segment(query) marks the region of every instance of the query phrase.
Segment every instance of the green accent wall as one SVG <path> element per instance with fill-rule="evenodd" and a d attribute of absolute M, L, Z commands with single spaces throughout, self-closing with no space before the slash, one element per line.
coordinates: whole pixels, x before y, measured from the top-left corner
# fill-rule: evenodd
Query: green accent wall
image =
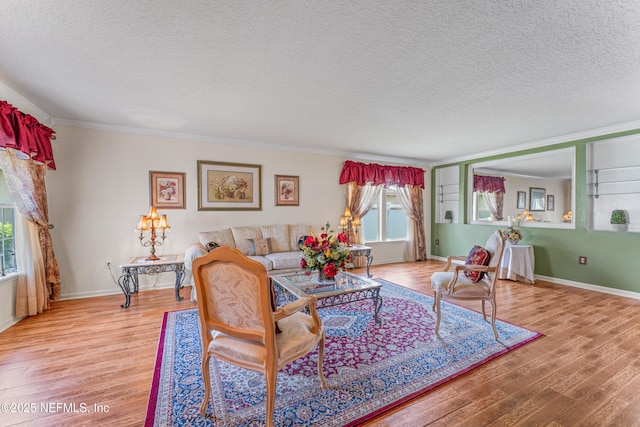
<path fill-rule="evenodd" d="M 468 165 L 479 162 L 547 151 L 561 148 L 576 147 L 575 206 L 573 210 L 575 229 L 554 229 L 521 227 L 524 242 L 534 246 L 536 274 L 566 280 L 640 293 L 640 233 L 630 232 L 597 231 L 587 230 L 586 159 L 587 143 L 640 133 L 640 129 L 584 139 L 543 147 L 438 166 L 433 168 L 431 183 L 431 218 L 435 218 L 435 208 L 437 201 L 437 195 L 435 187 L 435 174 L 437 169 L 449 166 L 458 165 L 460 169 L 460 182 L 459 209 L 461 220 L 460 224 L 431 223 L 431 253 L 436 256 L 461 255 L 466 254 L 474 244 L 483 244 L 495 229 L 495 225 L 476 225 L 466 224 L 467 219 Z M 587 256 L 587 265 L 579 265 L 578 260 L 579 256 Z M 440 245 L 434 244 L 438 238 Z"/>

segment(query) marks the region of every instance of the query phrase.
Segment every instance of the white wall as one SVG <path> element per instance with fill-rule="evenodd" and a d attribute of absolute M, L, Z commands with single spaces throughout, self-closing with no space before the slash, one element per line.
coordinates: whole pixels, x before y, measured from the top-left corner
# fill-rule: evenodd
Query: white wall
<path fill-rule="evenodd" d="M 112 274 L 119 276 L 118 265 L 131 257 L 148 254 L 148 249 L 141 246 L 134 232 L 139 217 L 149 210 L 149 171 L 186 172 L 186 210 L 159 210 L 167 215 L 172 229 L 165 244 L 157 249 L 158 254 L 183 253 L 188 245 L 197 240 L 197 232 L 235 226 L 276 224 L 280 223 L 309 224 L 318 228 L 329 221 L 337 228 L 339 218 L 344 208 L 344 188 L 337 182 L 344 158 L 221 144 L 115 132 L 56 126 L 57 138 L 52 144 L 58 170 L 46 172 L 50 221 L 55 227 L 52 232 L 55 253 L 60 266 L 63 298 L 75 298 L 121 292 L 104 266 L 106 260 L 111 260 L 115 268 Z M 197 211 L 197 160 L 221 161 L 262 165 L 262 211 Z M 296 175 L 300 177 L 300 207 L 274 206 L 274 174 Z M 405 260 L 404 245 L 392 244 L 376 244 L 373 252 L 375 264 Z M 159 277 L 141 276 L 141 287 L 160 286 L 172 286 L 173 273 L 163 273 Z M 429 198 L 425 191 L 425 206 Z"/>

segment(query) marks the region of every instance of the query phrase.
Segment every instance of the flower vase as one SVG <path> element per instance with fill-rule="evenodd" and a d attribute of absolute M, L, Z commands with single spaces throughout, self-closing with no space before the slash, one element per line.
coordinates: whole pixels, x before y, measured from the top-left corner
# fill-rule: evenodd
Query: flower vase
<path fill-rule="evenodd" d="M 333 284 L 335 283 L 335 277 L 330 278 L 326 276 L 323 270 L 323 268 L 319 268 L 318 271 L 318 277 L 313 279 L 312 280 L 313 283 L 322 285 Z"/>

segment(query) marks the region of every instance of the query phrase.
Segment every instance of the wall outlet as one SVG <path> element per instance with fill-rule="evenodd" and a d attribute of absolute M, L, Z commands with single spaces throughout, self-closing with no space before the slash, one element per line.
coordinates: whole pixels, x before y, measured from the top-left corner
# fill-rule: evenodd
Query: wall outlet
<path fill-rule="evenodd" d="M 579 264 L 583 265 L 587 265 L 587 257 L 585 256 L 579 256 Z"/>
<path fill-rule="evenodd" d="M 435 242 L 436 245 L 439 245 L 439 239 L 436 239 Z"/>
<path fill-rule="evenodd" d="M 112 262 L 109 260 L 105 260 L 104 268 L 108 270 L 112 269 Z"/>

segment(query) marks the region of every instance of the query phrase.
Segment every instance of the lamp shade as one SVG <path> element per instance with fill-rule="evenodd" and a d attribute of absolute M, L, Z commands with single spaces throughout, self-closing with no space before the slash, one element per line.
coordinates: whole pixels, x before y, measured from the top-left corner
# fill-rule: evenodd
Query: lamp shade
<path fill-rule="evenodd" d="M 167 229 L 171 228 L 170 227 L 168 223 L 166 215 L 162 215 L 160 220 L 159 227 L 160 228 L 164 230 Z"/>
<path fill-rule="evenodd" d="M 147 217 L 143 215 L 141 215 L 139 222 L 136 228 L 137 231 L 146 231 L 149 229 L 148 224 Z"/>
<path fill-rule="evenodd" d="M 155 207 L 151 206 L 149 211 L 148 218 L 152 220 L 152 221 L 155 220 L 159 219 L 159 216 Z"/>
<path fill-rule="evenodd" d="M 345 217 L 346 216 L 342 216 L 340 217 L 340 221 L 339 225 L 342 227 L 346 227 L 347 225 L 347 221 Z"/>
<path fill-rule="evenodd" d="M 351 212 L 349 207 L 347 207 L 345 208 L 344 217 L 347 219 L 351 218 Z"/>

